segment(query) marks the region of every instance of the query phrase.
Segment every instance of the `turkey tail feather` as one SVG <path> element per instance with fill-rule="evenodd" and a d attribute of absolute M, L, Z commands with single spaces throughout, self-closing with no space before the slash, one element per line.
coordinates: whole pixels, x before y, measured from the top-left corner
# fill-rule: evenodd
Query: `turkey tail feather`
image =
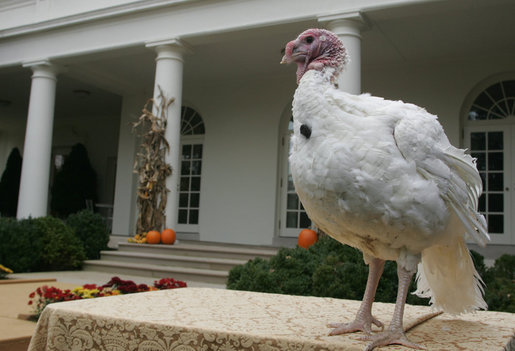
<path fill-rule="evenodd" d="M 475 159 L 458 149 L 450 148 L 445 153 L 448 159 L 449 166 L 457 172 L 459 178 L 454 181 L 455 186 L 449 188 L 447 193 L 443 197 L 455 212 L 462 222 L 468 235 L 473 238 L 479 245 L 484 246 L 490 239 L 487 230 L 487 224 L 484 216 L 478 213 L 478 200 L 482 192 L 482 182 L 475 164 Z"/>
<path fill-rule="evenodd" d="M 487 305 L 483 298 L 484 284 L 474 266 L 470 253 L 467 248 L 464 239 L 460 237 L 456 237 L 453 243 L 445 246 L 441 245 L 433 246 L 422 251 L 422 260 L 418 267 L 417 278 L 417 291 L 414 292 L 417 296 L 422 297 L 430 298 L 430 303 L 436 308 L 452 314 L 457 314 L 469 312 L 480 309 L 487 309 Z"/>

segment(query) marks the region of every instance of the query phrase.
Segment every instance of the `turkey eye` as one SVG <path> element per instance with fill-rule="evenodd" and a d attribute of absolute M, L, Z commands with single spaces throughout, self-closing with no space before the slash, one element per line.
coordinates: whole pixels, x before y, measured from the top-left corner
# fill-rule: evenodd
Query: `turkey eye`
<path fill-rule="evenodd" d="M 311 135 L 312 130 L 311 129 L 308 125 L 304 124 L 303 123 L 300 127 L 300 133 L 307 139 L 309 139 Z"/>
<path fill-rule="evenodd" d="M 307 38 L 305 39 L 308 44 L 310 44 L 314 41 L 314 37 L 312 36 L 307 36 L 309 37 L 305 37 Z"/>

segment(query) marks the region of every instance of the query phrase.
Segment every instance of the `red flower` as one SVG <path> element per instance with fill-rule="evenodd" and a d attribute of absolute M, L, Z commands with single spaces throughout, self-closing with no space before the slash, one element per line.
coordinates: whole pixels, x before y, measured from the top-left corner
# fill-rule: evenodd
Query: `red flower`
<path fill-rule="evenodd" d="M 154 282 L 154 286 L 159 289 L 163 290 L 164 289 L 172 289 L 176 288 L 187 287 L 187 285 L 185 282 L 176 280 L 172 278 L 164 278 L 162 279 Z"/>
<path fill-rule="evenodd" d="M 83 285 L 84 290 L 85 289 L 91 290 L 95 289 L 98 289 L 97 285 L 95 284 L 87 284 Z"/>

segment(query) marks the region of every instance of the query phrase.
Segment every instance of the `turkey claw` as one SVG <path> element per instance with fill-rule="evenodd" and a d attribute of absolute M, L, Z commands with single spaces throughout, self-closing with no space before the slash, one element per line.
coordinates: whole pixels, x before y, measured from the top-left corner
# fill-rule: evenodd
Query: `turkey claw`
<path fill-rule="evenodd" d="M 359 338 L 361 340 L 372 341 L 365 349 L 364 351 L 371 351 L 377 347 L 390 345 L 397 344 L 405 346 L 413 349 L 426 350 L 426 348 L 419 344 L 411 342 L 406 336 L 403 331 L 389 331 L 377 334 L 363 336 Z"/>
<path fill-rule="evenodd" d="M 338 335 L 352 332 L 361 331 L 369 335 L 372 333 L 371 326 L 373 324 L 380 328 L 382 332 L 384 329 L 384 324 L 375 318 L 371 316 L 369 320 L 356 319 L 352 322 L 348 323 L 331 323 L 327 326 L 334 329 L 329 333 L 330 336 L 334 335 Z"/>

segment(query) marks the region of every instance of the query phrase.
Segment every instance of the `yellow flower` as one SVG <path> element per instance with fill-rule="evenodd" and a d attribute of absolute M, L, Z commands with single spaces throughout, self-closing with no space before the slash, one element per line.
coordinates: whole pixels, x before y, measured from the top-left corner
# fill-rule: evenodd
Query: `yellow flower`
<path fill-rule="evenodd" d="M 8 274 L 10 274 L 14 272 L 10 269 L 0 264 L 0 271 L 2 271 Z"/>

